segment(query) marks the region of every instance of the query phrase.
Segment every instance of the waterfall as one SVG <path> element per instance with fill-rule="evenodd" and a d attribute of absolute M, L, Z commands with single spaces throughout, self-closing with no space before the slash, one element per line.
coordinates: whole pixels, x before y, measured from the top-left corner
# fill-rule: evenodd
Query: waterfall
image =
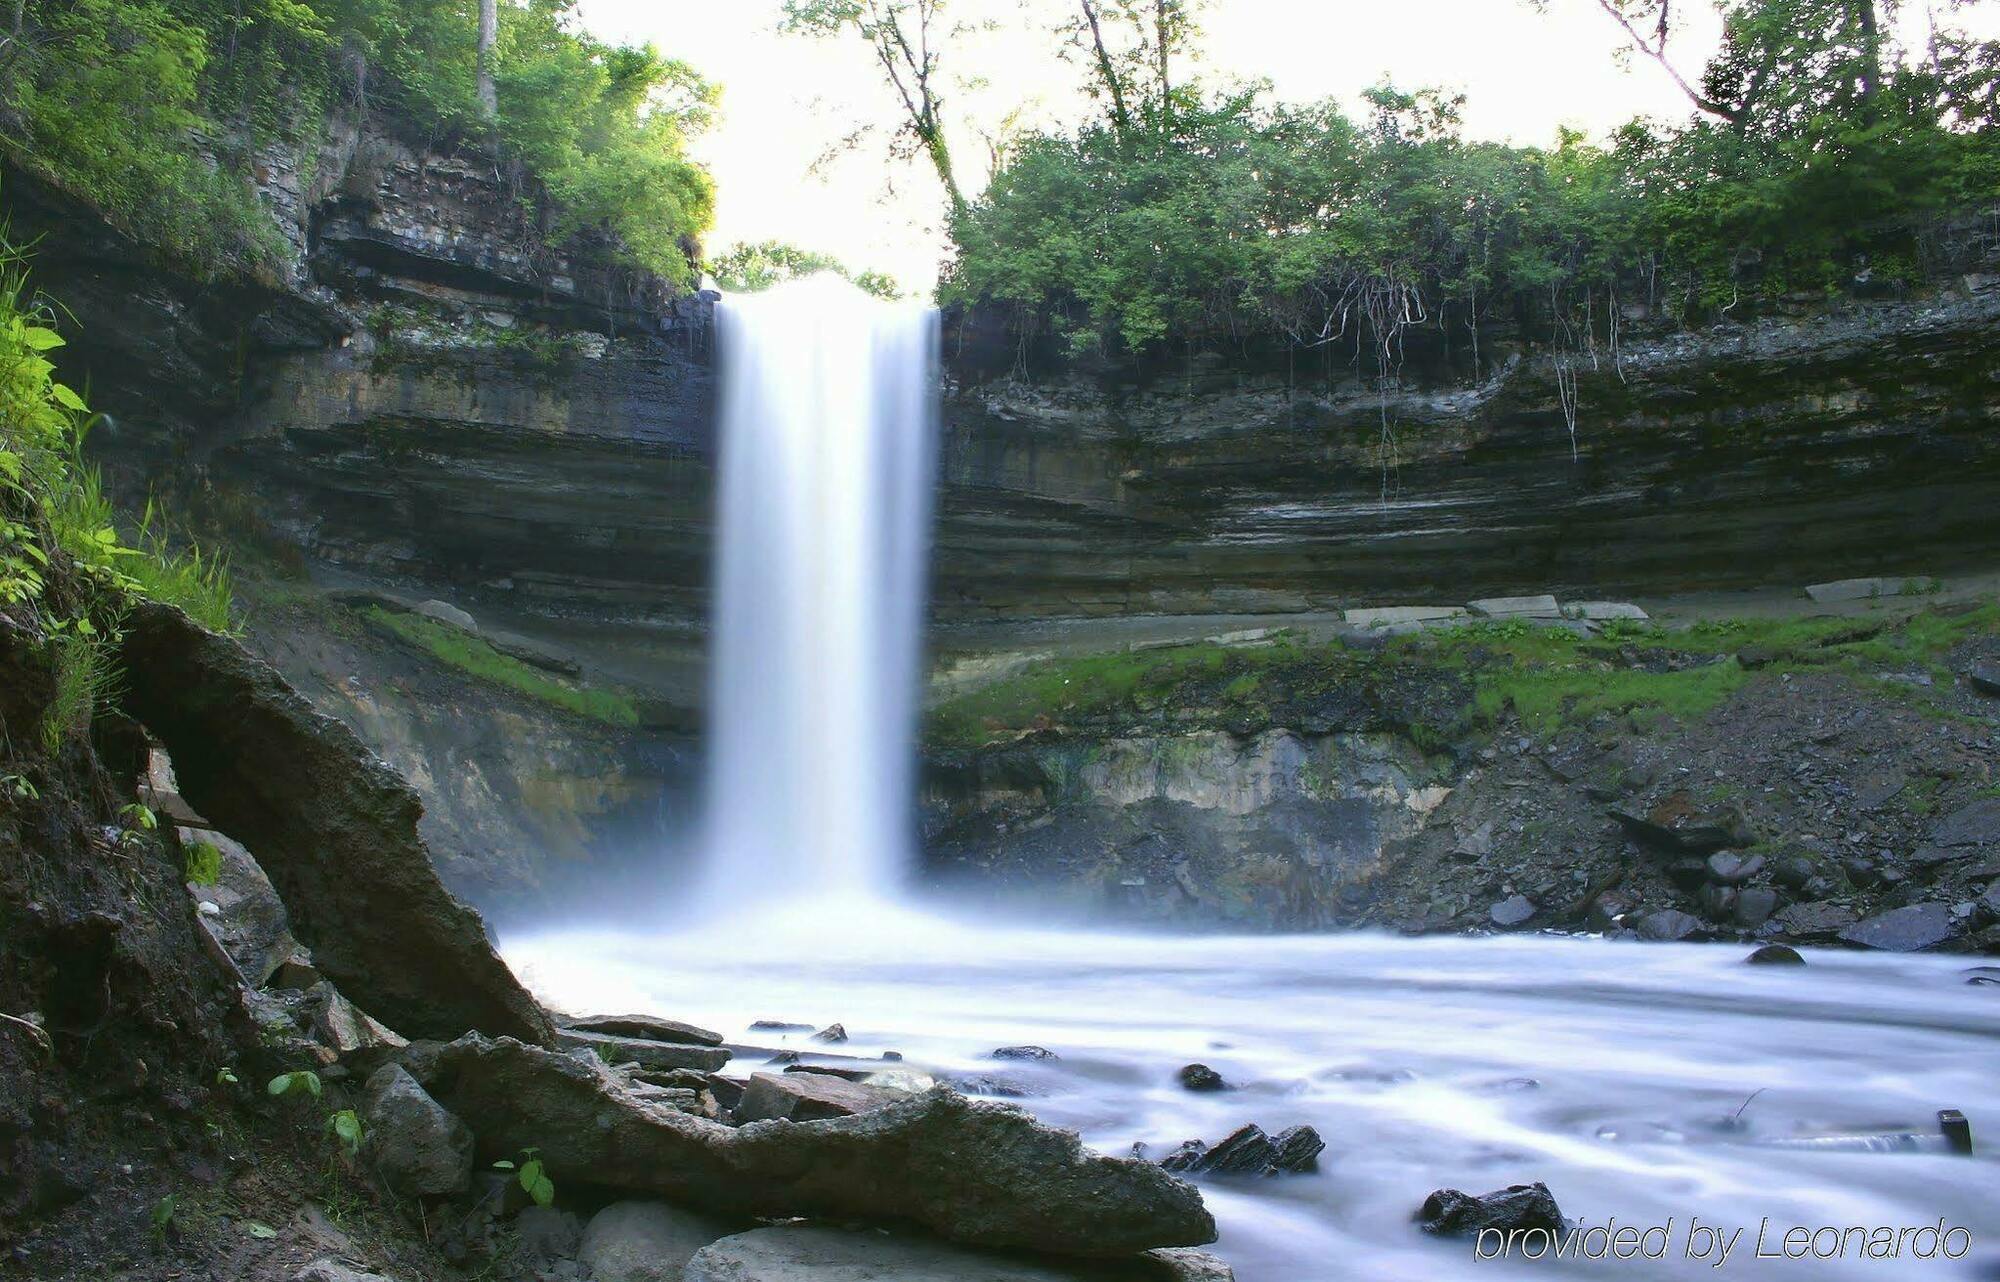
<path fill-rule="evenodd" d="M 881 897 L 894 890 L 909 861 L 916 711 L 937 425 L 938 321 L 930 308 L 874 300 L 837 278 L 821 276 L 719 304 L 718 341 L 721 364 L 720 485 L 712 631 L 705 901 L 738 904 L 834 897 Z"/>

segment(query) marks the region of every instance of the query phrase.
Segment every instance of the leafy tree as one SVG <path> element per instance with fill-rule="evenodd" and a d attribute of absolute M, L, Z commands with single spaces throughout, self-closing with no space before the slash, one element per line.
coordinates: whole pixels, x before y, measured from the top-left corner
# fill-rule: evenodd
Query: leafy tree
<path fill-rule="evenodd" d="M 945 132 L 945 103 L 940 86 L 940 50 L 950 31 L 945 18 L 946 0 L 785 0 L 784 27 L 787 31 L 826 38 L 851 34 L 866 42 L 904 112 L 903 136 L 929 159 L 955 215 L 966 206 Z"/>
<path fill-rule="evenodd" d="M 741 245 L 709 263 L 708 269 L 720 288 L 732 292 L 755 292 L 785 281 L 825 273 L 835 274 L 850 281 L 869 294 L 886 299 L 900 298 L 902 292 L 894 280 L 883 273 L 869 271 L 856 274 L 834 257 L 772 240 Z"/>

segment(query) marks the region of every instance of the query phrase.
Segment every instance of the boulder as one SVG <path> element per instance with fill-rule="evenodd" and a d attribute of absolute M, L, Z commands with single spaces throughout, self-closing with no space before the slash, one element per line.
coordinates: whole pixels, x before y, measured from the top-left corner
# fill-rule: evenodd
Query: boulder
<path fill-rule="evenodd" d="M 515 1218 L 516 1244 L 513 1260 L 522 1266 L 541 1267 L 556 1260 L 576 1257 L 581 1239 L 581 1224 L 573 1212 L 533 1204 L 521 1210 Z"/>
<path fill-rule="evenodd" d="M 1705 925 L 1700 919 L 1679 910 L 1667 909 L 1648 914 L 1639 920 L 1636 929 L 1642 939 L 1655 942 L 1668 942 L 1682 940 L 1705 930 Z"/>
<path fill-rule="evenodd" d="M 1766 861 L 1762 855 L 1744 856 L 1728 852 L 1719 852 L 1710 855 L 1706 861 L 1709 878 L 1717 884 L 1725 886 L 1739 886 L 1753 878 L 1764 869 Z"/>
<path fill-rule="evenodd" d="M 858 1114 L 880 1108 L 906 1096 L 906 1092 L 849 1081 L 836 1075 L 810 1073 L 754 1074 L 732 1112 L 738 1122 L 783 1119 L 803 1122 Z"/>
<path fill-rule="evenodd" d="M 1741 812 L 1732 807 L 1704 808 L 1685 792 L 1675 792 L 1644 812 L 1616 807 L 1609 812 L 1634 840 L 1656 851 L 1687 855 L 1705 855 L 1716 850 L 1753 844 L 1754 836 Z"/>
<path fill-rule="evenodd" d="M 1747 887 L 1738 893 L 1734 909 L 1734 923 L 1745 930 L 1754 930 L 1768 920 L 1776 910 L 1780 901 L 1778 892 L 1766 887 Z"/>
<path fill-rule="evenodd" d="M 293 933 L 312 948 L 316 965 L 359 1005 L 408 1036 L 452 1038 L 470 1029 L 547 1044 L 553 1033 L 547 1017 L 494 952 L 478 915 L 451 896 L 438 878 L 417 826 L 422 806 L 416 794 L 339 721 L 317 712 L 272 669 L 231 639 L 209 631 L 172 606 L 137 601 L 126 616 L 121 658 L 126 677 L 123 706 L 167 747 L 181 792 L 197 809 L 251 851 L 285 903 Z"/>
<path fill-rule="evenodd" d="M 470 1181 L 475 1137 L 466 1125 L 436 1102 L 400 1064 L 387 1064 L 368 1079 L 362 1110 L 364 1155 L 392 1192 L 409 1197 L 449 1196 L 464 1190 Z"/>
<path fill-rule="evenodd" d="M 1640 607 L 1633 603 L 1600 601 L 1571 602 L 1565 609 L 1573 616 L 1589 621 L 1634 620 L 1645 621 L 1650 616 Z"/>
<path fill-rule="evenodd" d="M 1980 694 L 2000 698 L 2000 661 L 1987 661 L 1975 664 L 1967 671 L 1967 679 L 1972 688 Z"/>
<path fill-rule="evenodd" d="M 843 1024 L 837 1022 L 812 1034 L 811 1040 L 818 1042 L 833 1044 L 848 1042 L 848 1035 Z"/>
<path fill-rule="evenodd" d="M 181 828 L 176 834 L 184 850 L 202 842 L 215 847 L 219 855 L 218 874 L 215 884 L 198 888 L 201 898 L 218 905 L 217 918 L 202 920 L 217 932 L 218 938 L 251 987 L 263 987 L 301 948 L 291 933 L 285 907 L 274 887 L 248 851 L 239 843 L 218 831 Z"/>
<path fill-rule="evenodd" d="M 1791 935 L 1806 938 L 1831 937 L 1857 920 L 1857 914 L 1851 909 L 1829 901 L 1820 900 L 1792 905 L 1777 913 L 1773 919 L 1782 930 Z"/>
<path fill-rule="evenodd" d="M 997 1048 L 990 1053 L 991 1058 L 1005 1060 L 1054 1061 L 1060 1058 L 1056 1053 L 1043 1047 L 1032 1045 L 1020 1045 Z"/>
<path fill-rule="evenodd" d="M 1805 960 L 1797 950 L 1782 944 L 1769 944 L 1758 948 L 1745 958 L 1746 965 L 1783 965 L 1790 966 L 1805 965 Z"/>
<path fill-rule="evenodd" d="M 645 1015 L 609 1015 L 563 1021 L 563 1028 L 576 1032 L 657 1042 L 716 1047 L 722 1045 L 723 1038 L 721 1034 L 689 1024 Z"/>
<path fill-rule="evenodd" d="M 1865 577 L 1825 582 L 1808 585 L 1804 590 L 1813 601 L 1820 604 L 1837 604 L 1903 595 L 1908 587 L 1923 587 L 1931 582 L 1927 579 L 1913 579 Z"/>
<path fill-rule="evenodd" d="M 584 1230 L 577 1258 L 589 1271 L 592 1282 L 681 1282 L 689 1260 L 702 1248 L 738 1230 L 740 1224 L 655 1201 L 624 1201 L 607 1206 L 592 1217 Z"/>
<path fill-rule="evenodd" d="M 330 982 L 322 981 L 306 991 L 303 1008 L 308 1015 L 311 1036 L 343 1059 L 375 1052 L 393 1051 L 408 1045 L 408 1041 L 350 1003 Z"/>
<path fill-rule="evenodd" d="M 1846 942 L 1874 949 L 1899 952 L 1924 950 L 1946 942 L 1956 933 L 1957 924 L 1949 907 L 1942 903 L 1919 903 L 1879 913 L 1839 930 L 1839 938 Z"/>
<path fill-rule="evenodd" d="M 1934 826 L 1928 836 L 1931 845 L 1943 847 L 2000 847 L 2000 797 L 1989 797 L 1978 800 L 1947 815 Z"/>
<path fill-rule="evenodd" d="M 889 1235 L 813 1226 L 785 1225 L 736 1234 L 702 1248 L 687 1265 L 683 1282 L 1233 1282 L 1233 1274 L 1224 1263 L 1201 1252 L 1160 1251 L 1117 1262 L 1036 1259 L 986 1253 L 910 1235 Z"/>
<path fill-rule="evenodd" d="M 1317 1158 L 1326 1145 L 1312 1126 L 1293 1126 L 1272 1137 L 1251 1123 L 1236 1130 L 1212 1147 L 1199 1140 L 1188 1140 L 1159 1164 L 1165 1169 L 1193 1174 L 1235 1174 L 1268 1175 L 1283 1173 L 1309 1173 L 1317 1169 Z"/>
<path fill-rule="evenodd" d="M 564 1049 L 592 1051 L 608 1064 L 635 1063 L 644 1068 L 659 1071 L 683 1069 L 707 1073 L 719 1070 L 728 1063 L 732 1053 L 719 1047 L 618 1036 L 583 1031 L 570 1027 L 556 1030 L 556 1044 Z"/>
<path fill-rule="evenodd" d="M 414 613 L 471 633 L 477 633 L 479 629 L 474 617 L 462 609 L 440 600 L 430 599 L 422 602 L 414 607 Z"/>
<path fill-rule="evenodd" d="M 436 1052 L 424 1084 L 439 1102 L 474 1128 L 481 1156 L 495 1159 L 535 1145 L 558 1187 L 566 1180 L 673 1200 L 732 1215 L 896 1218 L 959 1242 L 1105 1256 L 1213 1241 L 1215 1225 L 1195 1189 L 1154 1165 L 1090 1153 L 1072 1133 L 1044 1126 L 1019 1108 L 938 1088 L 860 1115 L 813 1122 L 763 1121 L 736 1128 L 636 1100 L 602 1064 L 516 1041 L 469 1035 Z"/>
<path fill-rule="evenodd" d="M 1448 1187 L 1431 1193 L 1414 1217 L 1424 1232 L 1442 1236 L 1475 1237 L 1484 1230 L 1542 1230 L 1554 1235 L 1564 1228 L 1564 1220 L 1555 1199 L 1544 1184 L 1537 1182 L 1525 1185 L 1514 1185 L 1476 1197 Z"/>
<path fill-rule="evenodd" d="M 1516 894 L 1507 899 L 1494 903 L 1489 909 L 1488 915 L 1492 923 L 1503 928 L 1512 928 L 1523 924 L 1533 917 L 1537 910 L 1532 901 L 1522 895 Z"/>

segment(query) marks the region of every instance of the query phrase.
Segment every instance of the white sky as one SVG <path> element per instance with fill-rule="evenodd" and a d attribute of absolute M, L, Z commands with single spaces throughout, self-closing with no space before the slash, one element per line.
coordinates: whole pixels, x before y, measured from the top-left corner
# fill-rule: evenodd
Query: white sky
<path fill-rule="evenodd" d="M 723 86 L 722 120 L 696 149 L 718 181 L 718 217 L 709 248 L 773 238 L 835 255 L 853 268 L 887 271 L 913 292 L 928 291 L 942 254 L 941 195 L 927 162 L 888 163 L 884 147 L 900 120 L 899 105 L 858 38 L 824 41 L 779 33 L 780 0 L 724 0 L 686 7 L 654 0 L 580 0 L 584 22 L 601 38 L 655 44 Z M 1677 119 L 1689 114 L 1686 102 L 1657 65 L 1636 56 L 1625 69 L 1612 56 L 1625 37 L 1591 0 L 1548 0 L 1546 14 L 1516 0 L 1213 0 L 1203 10 L 1203 71 L 1211 77 L 1271 80 L 1278 96 L 1298 101 L 1333 96 L 1353 110 L 1360 91 L 1388 74 L 1403 88 L 1433 86 L 1466 93 L 1465 126 L 1471 136 L 1546 145 L 1562 124 L 1600 135 L 1637 114 Z M 1062 58 L 1054 27 L 1074 10 L 1063 0 L 956 0 L 954 18 L 992 23 L 946 47 L 942 71 L 955 82 L 946 106 L 967 122 L 953 148 L 969 196 L 984 182 L 987 152 L 980 133 L 993 133 L 1017 109 L 1027 123 L 1074 120 L 1083 68 Z M 1675 61 L 1692 80 L 1698 73 L 1720 29 L 1709 5 L 1689 3 Z M 1904 11 L 1907 35 L 1920 38 L 1926 5 L 1915 0 Z M 2000 2 L 1981 0 L 1981 28 L 1992 26 Z M 842 152 L 840 143 L 858 130 L 868 130 L 860 147 Z"/>

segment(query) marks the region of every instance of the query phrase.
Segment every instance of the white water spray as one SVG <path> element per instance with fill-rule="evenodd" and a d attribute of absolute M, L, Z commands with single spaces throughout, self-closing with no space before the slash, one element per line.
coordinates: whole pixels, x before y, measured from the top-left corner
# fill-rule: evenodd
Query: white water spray
<path fill-rule="evenodd" d="M 823 276 L 723 302 L 718 308 L 721 390 L 720 489 L 709 717 L 708 836 L 704 858 L 705 900 L 744 906 L 786 901 L 877 898 L 891 893 L 908 863 L 916 700 L 935 460 L 938 325 L 930 308 L 873 300 L 842 280 Z"/>

